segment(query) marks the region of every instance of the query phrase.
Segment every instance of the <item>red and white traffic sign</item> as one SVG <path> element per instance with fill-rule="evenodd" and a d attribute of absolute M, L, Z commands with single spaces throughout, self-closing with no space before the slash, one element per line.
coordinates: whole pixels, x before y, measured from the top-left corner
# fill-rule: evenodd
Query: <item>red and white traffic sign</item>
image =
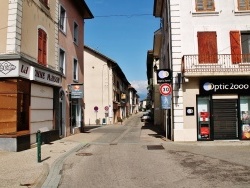
<path fill-rule="evenodd" d="M 109 109 L 108 105 L 107 107 L 106 105 L 104 109 L 106 110 L 104 111 L 106 111 L 110 110 Z"/>
<path fill-rule="evenodd" d="M 171 94 L 172 90 L 172 86 L 170 84 L 166 83 L 162 84 L 161 84 L 159 89 L 161 94 L 165 96 L 167 96 Z"/>

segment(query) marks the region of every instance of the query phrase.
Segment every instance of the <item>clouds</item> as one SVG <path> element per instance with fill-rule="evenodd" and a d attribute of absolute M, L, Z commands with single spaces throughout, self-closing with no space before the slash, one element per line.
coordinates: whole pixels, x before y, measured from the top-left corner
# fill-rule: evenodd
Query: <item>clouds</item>
<path fill-rule="evenodd" d="M 147 95 L 147 87 L 148 85 L 147 80 L 135 80 L 130 82 L 132 86 L 133 87 L 135 88 L 138 94 L 138 95 L 143 96 Z"/>

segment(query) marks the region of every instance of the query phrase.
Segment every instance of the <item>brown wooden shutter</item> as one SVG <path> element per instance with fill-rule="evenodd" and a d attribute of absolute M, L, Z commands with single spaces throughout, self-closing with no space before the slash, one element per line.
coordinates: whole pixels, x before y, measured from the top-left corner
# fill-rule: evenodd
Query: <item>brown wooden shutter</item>
<path fill-rule="evenodd" d="M 210 11 L 214 11 L 215 10 L 214 1 L 215 0 L 207 0 L 206 3 L 206 10 Z"/>
<path fill-rule="evenodd" d="M 240 63 L 241 61 L 241 49 L 240 36 L 240 32 L 238 31 L 230 31 L 230 37 L 231 51 L 231 55 L 232 63 L 237 64 L 235 63 Z"/>
<path fill-rule="evenodd" d="M 202 11 L 206 8 L 204 8 L 203 0 L 196 0 L 196 11 Z"/>
<path fill-rule="evenodd" d="M 198 49 L 199 59 L 199 63 L 218 63 L 217 50 L 217 39 L 216 32 L 199 32 L 197 33 L 198 41 Z"/>
<path fill-rule="evenodd" d="M 238 0 L 238 10 L 246 10 L 246 0 Z"/>

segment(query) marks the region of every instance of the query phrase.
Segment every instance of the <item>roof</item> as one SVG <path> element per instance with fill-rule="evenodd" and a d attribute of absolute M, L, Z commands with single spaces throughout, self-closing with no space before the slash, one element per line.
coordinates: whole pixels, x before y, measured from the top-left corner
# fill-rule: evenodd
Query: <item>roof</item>
<path fill-rule="evenodd" d="M 95 17 L 93 15 L 89 8 L 85 2 L 85 0 L 75 0 L 72 2 L 74 2 L 78 10 L 84 19 L 91 19 Z"/>

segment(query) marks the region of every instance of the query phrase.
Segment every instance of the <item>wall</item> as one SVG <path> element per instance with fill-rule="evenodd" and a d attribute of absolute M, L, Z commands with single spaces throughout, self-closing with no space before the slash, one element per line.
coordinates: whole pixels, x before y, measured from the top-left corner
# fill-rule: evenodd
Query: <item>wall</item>
<path fill-rule="evenodd" d="M 8 4 L 9 0 L 2 0 L 1 3 L 0 20 L 0 42 L 1 40 L 0 45 L 0 54 L 2 53 L 6 53 L 6 44 L 7 40 L 8 20 Z"/>
<path fill-rule="evenodd" d="M 85 112 L 85 125 L 96 124 L 96 118 L 102 120 L 105 116 L 105 106 L 109 106 L 110 110 L 108 111 L 112 112 L 112 69 L 106 64 L 106 59 L 92 52 L 85 48 L 84 53 L 84 60 L 85 64 L 84 70 L 85 80 L 84 84 Z M 98 108 L 98 112 L 95 112 L 94 108 L 96 105 Z M 106 122 L 110 123 L 111 119 L 106 118 Z"/>

